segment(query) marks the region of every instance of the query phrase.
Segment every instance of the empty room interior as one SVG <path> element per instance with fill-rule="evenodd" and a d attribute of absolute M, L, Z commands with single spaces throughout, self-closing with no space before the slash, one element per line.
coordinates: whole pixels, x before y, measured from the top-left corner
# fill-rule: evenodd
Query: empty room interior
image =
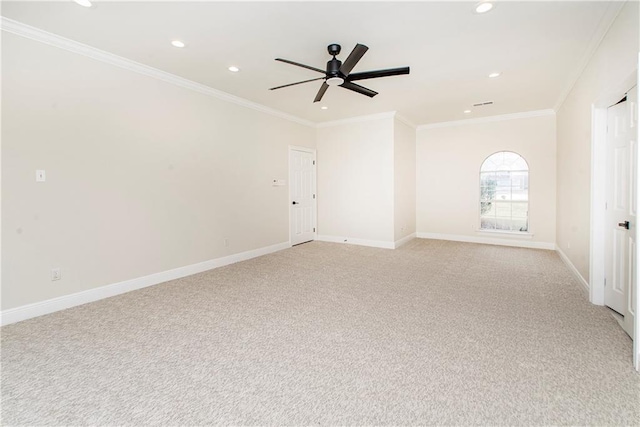
<path fill-rule="evenodd" d="M 14 425 L 640 425 L 640 359 L 637 278 L 638 123 L 639 3 L 635 1 L 274 2 L 70 1 L 1 1 L 1 424 Z"/>

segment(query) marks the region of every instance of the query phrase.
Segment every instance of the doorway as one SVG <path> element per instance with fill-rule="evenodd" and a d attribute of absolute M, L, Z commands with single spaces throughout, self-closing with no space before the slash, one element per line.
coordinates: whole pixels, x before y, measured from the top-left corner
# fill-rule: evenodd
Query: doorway
<path fill-rule="evenodd" d="M 301 147 L 289 147 L 289 177 L 290 241 L 291 246 L 314 240 L 316 235 L 316 150 Z"/>
<path fill-rule="evenodd" d="M 638 137 L 637 72 L 634 72 L 615 89 L 595 101 L 592 106 L 591 182 L 589 299 L 593 304 L 614 306 L 616 311 L 621 310 L 617 318 L 621 326 L 633 339 L 633 363 L 636 370 L 640 370 L 640 344 L 638 335 L 640 331 L 640 316 L 636 315 L 639 297 L 637 290 L 638 263 L 640 259 L 640 254 L 636 247 L 637 230 L 636 217 L 637 202 L 640 197 L 637 169 L 639 152 L 637 148 Z M 619 127 L 617 133 L 622 134 L 627 132 L 628 148 L 620 147 L 616 150 L 615 146 L 610 147 L 608 143 L 608 124 Z M 610 209 L 612 202 L 618 208 L 627 207 L 625 217 L 615 222 L 614 208 Z M 625 98 L 624 105 L 619 105 L 620 118 L 608 120 L 616 113 L 608 109 L 622 103 Z M 613 284 L 623 295 L 618 297 L 618 302 L 612 302 Z M 627 173 L 629 178 L 616 177 L 615 167 L 625 177 Z M 625 119 L 622 118 L 622 111 L 626 111 Z M 625 221 L 629 221 L 629 230 Z M 621 214 L 625 209 L 620 209 Z"/>

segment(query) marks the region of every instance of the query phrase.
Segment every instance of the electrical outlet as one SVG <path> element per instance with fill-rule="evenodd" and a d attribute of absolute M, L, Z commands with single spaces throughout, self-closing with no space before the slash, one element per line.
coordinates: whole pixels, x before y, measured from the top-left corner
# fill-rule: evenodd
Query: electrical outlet
<path fill-rule="evenodd" d="M 225 238 L 224 241 L 224 246 L 227 247 L 229 246 L 229 242 L 227 238 Z"/>
<path fill-rule="evenodd" d="M 51 271 L 51 280 L 54 281 L 61 280 L 61 269 L 59 268 L 53 268 Z"/>

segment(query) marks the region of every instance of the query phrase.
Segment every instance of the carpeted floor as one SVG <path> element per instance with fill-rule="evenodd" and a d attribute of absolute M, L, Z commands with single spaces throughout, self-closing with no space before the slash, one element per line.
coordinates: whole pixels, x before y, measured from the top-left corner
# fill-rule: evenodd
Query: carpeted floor
<path fill-rule="evenodd" d="M 337 244 L 314 242 L 255 259 L 2 328 L 2 425 L 202 425 L 206 424 L 279 425 L 414 425 L 418 424 L 457 425 L 640 425 L 640 377 L 631 366 L 631 342 L 605 308 L 590 305 L 582 289 L 555 252 L 418 239 L 395 251 Z"/>

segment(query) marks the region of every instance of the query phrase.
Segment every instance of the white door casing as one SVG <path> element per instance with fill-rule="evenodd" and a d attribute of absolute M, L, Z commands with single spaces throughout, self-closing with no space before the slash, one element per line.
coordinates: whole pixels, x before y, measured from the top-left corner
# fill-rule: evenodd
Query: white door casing
<path fill-rule="evenodd" d="M 290 244 L 294 245 L 314 240 L 316 232 L 316 177 L 315 150 L 294 147 L 290 147 L 289 151 L 290 187 L 289 196 L 290 212 Z"/>
<path fill-rule="evenodd" d="M 628 314 L 630 291 L 635 271 L 636 199 L 634 177 L 636 147 L 635 143 L 631 137 L 630 102 L 626 101 L 610 107 L 607 111 L 607 155 L 605 251 L 605 304 L 624 316 Z"/>

